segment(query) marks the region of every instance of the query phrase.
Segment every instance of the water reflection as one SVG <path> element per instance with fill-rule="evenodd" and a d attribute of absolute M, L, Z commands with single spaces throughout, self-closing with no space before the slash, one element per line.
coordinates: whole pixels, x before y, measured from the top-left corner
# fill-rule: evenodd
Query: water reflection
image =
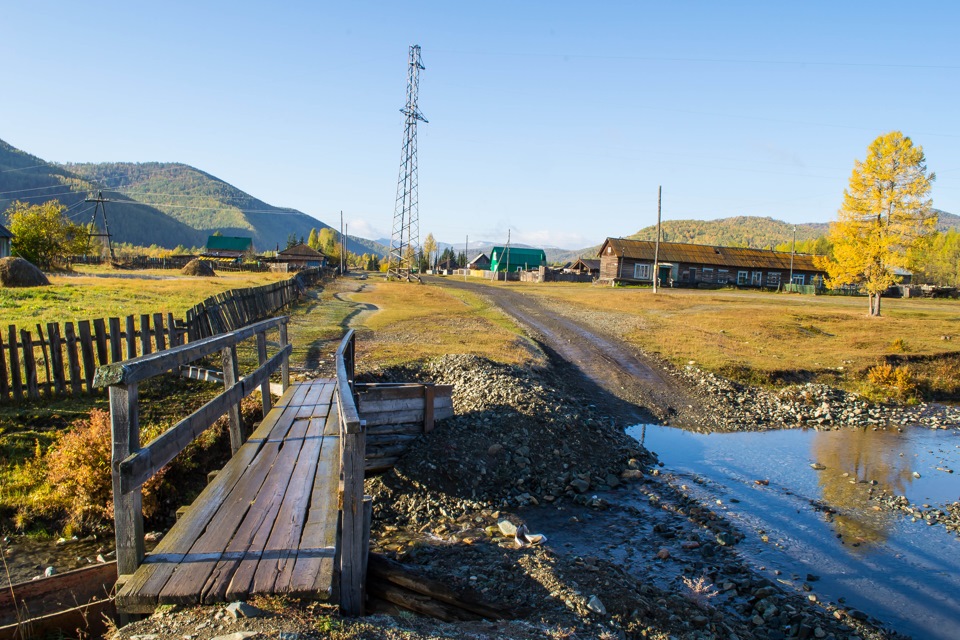
<path fill-rule="evenodd" d="M 824 432 L 817 432 L 811 442 L 811 458 L 827 468 L 817 475 L 823 502 L 837 511 L 832 519 L 835 531 L 856 548 L 865 543 L 873 544 L 885 541 L 894 519 L 893 515 L 874 507 L 870 499 L 882 490 L 894 494 L 903 495 L 912 478 L 912 456 L 904 455 L 904 450 L 909 451 L 909 439 L 901 433 L 861 429 Z"/>

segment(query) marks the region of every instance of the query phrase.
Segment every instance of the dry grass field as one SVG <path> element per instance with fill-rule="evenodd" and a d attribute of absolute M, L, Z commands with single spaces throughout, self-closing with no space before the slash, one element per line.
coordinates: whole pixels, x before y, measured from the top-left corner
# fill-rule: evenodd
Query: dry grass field
<path fill-rule="evenodd" d="M 605 331 L 681 366 L 693 360 L 698 366 L 750 382 L 762 383 L 814 377 L 856 389 L 870 369 L 886 358 L 898 362 L 911 362 L 917 373 L 926 369 L 928 376 L 943 378 L 946 386 L 960 385 L 960 303 L 954 300 L 906 299 L 885 299 L 881 318 L 869 318 L 864 297 L 812 296 L 749 291 L 669 289 L 653 294 L 650 288 L 612 288 L 581 284 L 502 283 L 490 286 L 509 286 L 520 292 L 537 297 L 561 312 L 579 316 Z"/>
<path fill-rule="evenodd" d="M 230 289 L 256 286 L 289 278 L 290 274 L 270 273 L 223 273 L 214 278 L 183 276 L 174 270 L 121 271 L 104 268 L 79 267 L 74 274 L 50 276 L 52 286 L 29 288 L 0 288 L 0 326 L 5 327 L 10 324 L 31 328 L 36 323 L 58 322 L 110 317 L 121 317 L 132 314 L 170 312 L 179 317 L 189 308 L 208 297 Z"/>

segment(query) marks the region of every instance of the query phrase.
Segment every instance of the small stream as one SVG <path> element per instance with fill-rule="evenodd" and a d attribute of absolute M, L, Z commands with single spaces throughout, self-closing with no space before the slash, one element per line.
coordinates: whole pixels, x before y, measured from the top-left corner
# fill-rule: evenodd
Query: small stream
<path fill-rule="evenodd" d="M 627 431 L 659 456 L 668 471 L 695 497 L 723 513 L 747 536 L 736 548 L 760 571 L 800 589 L 809 573 L 820 578 L 811 584 L 820 600 L 842 601 L 877 618 L 890 628 L 918 638 L 957 639 L 960 628 L 960 539 L 957 534 L 904 513 L 876 509 L 869 497 L 882 489 L 906 497 L 917 506 L 941 507 L 960 499 L 960 432 L 928 429 L 822 431 L 799 429 L 762 432 L 700 434 L 658 425 L 636 425 Z"/>

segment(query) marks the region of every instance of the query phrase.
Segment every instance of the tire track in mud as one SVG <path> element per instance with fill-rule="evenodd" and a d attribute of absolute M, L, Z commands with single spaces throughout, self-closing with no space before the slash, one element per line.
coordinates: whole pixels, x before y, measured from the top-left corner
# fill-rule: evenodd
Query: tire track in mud
<path fill-rule="evenodd" d="M 603 334 L 582 322 L 574 320 L 546 307 L 534 296 L 524 294 L 509 288 L 430 277 L 428 283 L 467 290 L 488 300 L 529 330 L 542 345 L 567 362 L 604 389 L 633 407 L 633 417 L 638 422 L 651 420 L 683 427 L 693 427 L 704 422 L 707 416 L 702 409 L 703 401 L 690 394 L 682 384 L 663 371 L 662 366 L 644 356 L 629 345 Z"/>

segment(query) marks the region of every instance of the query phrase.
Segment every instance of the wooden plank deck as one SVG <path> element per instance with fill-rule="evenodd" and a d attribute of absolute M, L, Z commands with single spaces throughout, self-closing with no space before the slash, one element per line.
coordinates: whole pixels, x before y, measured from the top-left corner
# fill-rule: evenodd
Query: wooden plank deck
<path fill-rule="evenodd" d="M 240 599 L 259 593 L 297 594 L 329 600 L 333 589 L 335 548 L 337 532 L 340 453 L 338 408 L 334 400 L 335 380 L 323 379 L 293 384 L 248 439 L 132 576 L 127 577 L 117 596 L 118 609 L 131 613 L 149 613 L 159 604 L 198 604 Z"/>

